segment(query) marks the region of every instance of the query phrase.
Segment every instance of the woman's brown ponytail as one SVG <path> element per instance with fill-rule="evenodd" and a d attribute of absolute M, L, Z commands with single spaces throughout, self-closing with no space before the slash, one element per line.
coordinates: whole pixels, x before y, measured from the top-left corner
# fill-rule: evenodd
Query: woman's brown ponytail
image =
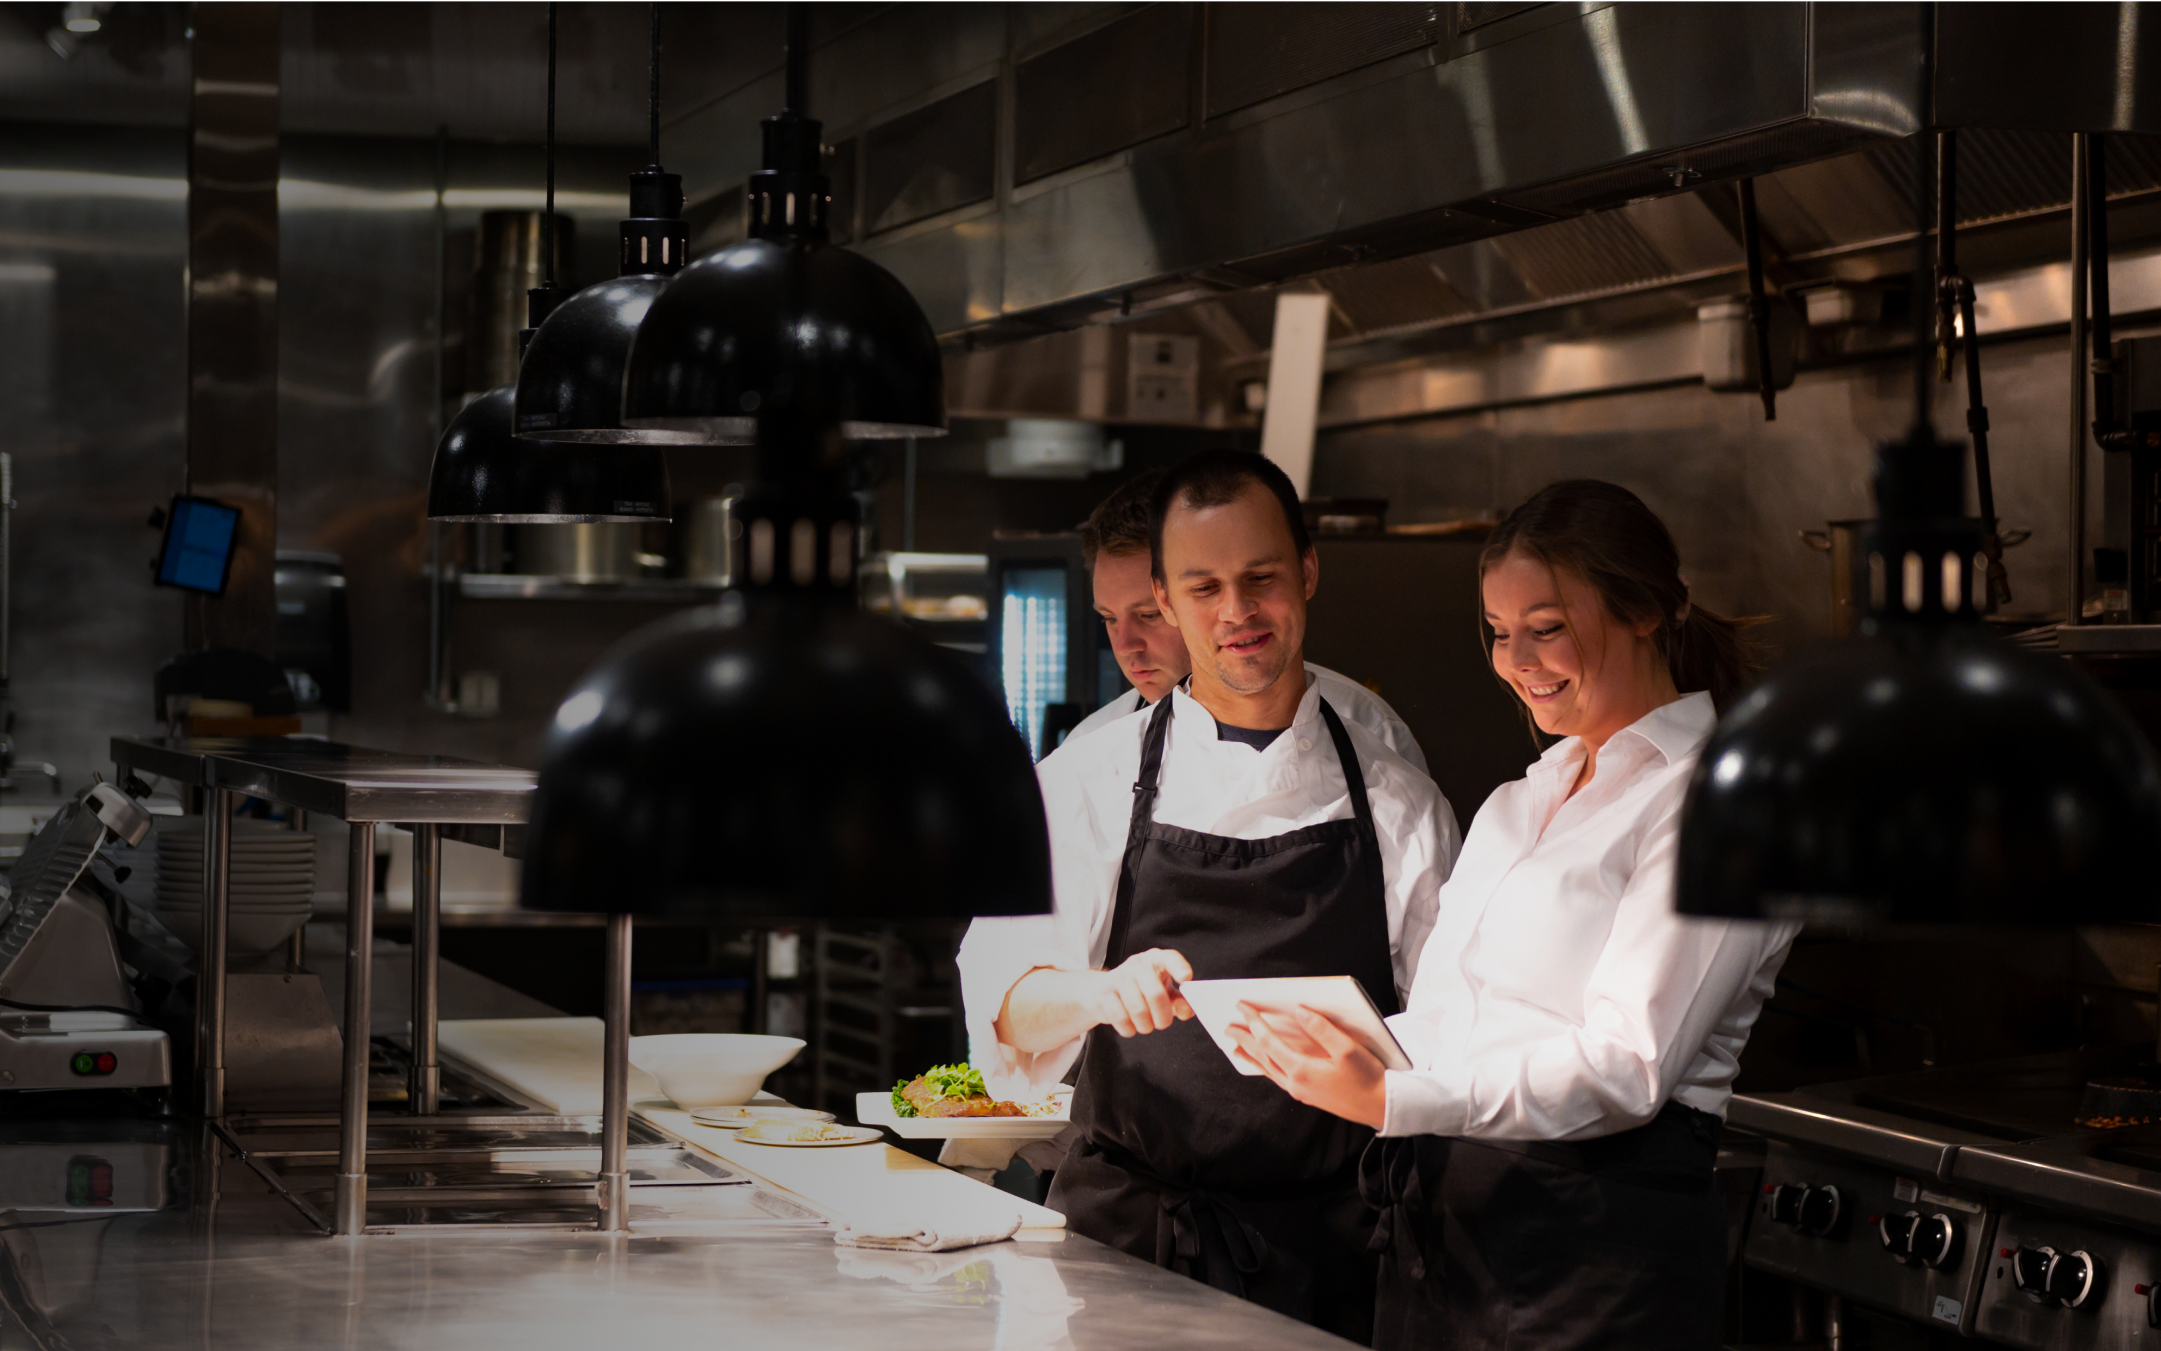
<path fill-rule="evenodd" d="M 1679 554 L 1664 523 L 1631 491 L 1605 481 L 1578 479 L 1550 484 L 1512 512 L 1491 535 L 1479 558 L 1480 575 L 1512 553 L 1521 553 L 1584 578 L 1601 597 L 1611 615 L 1627 623 L 1655 617 L 1661 621 L 1652 636 L 1680 692 L 1708 691 L 1721 714 L 1760 667 L 1745 631 L 1760 620 L 1725 618 L 1692 603 L 1679 571 Z"/>

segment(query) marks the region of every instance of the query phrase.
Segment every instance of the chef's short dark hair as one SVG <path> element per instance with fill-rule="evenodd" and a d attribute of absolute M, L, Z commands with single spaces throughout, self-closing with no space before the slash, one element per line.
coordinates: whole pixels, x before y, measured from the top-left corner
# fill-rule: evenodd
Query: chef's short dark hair
<path fill-rule="evenodd" d="M 1256 452 L 1215 448 L 1194 454 L 1165 473 L 1155 488 L 1149 514 L 1149 542 L 1153 576 L 1164 581 L 1163 528 L 1169 509 L 1181 502 L 1193 510 L 1230 504 L 1248 485 L 1259 484 L 1271 492 L 1281 506 L 1297 556 L 1301 558 L 1313 548 L 1296 490 L 1282 468 Z"/>
<path fill-rule="evenodd" d="M 1091 576 L 1099 554 L 1116 556 L 1145 552 L 1150 549 L 1150 510 L 1154 492 L 1165 472 L 1159 469 L 1147 471 L 1125 482 L 1097 506 L 1079 529 L 1085 566 Z"/>

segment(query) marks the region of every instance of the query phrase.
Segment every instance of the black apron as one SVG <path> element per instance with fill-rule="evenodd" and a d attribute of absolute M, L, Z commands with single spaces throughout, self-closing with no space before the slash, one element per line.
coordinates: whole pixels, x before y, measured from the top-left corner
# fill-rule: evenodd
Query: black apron
<path fill-rule="evenodd" d="M 1196 1020 L 1129 1040 L 1100 1025 L 1086 1039 L 1073 1111 L 1081 1137 L 1056 1173 L 1049 1201 L 1078 1233 L 1363 1343 L 1371 1335 L 1374 1261 L 1366 1249 L 1373 1217 L 1358 1192 L 1358 1160 L 1373 1131 L 1297 1102 L 1265 1077 L 1240 1075 Z M 1177 950 L 1200 978 L 1353 975 L 1384 1014 L 1397 1011 L 1381 859 L 1362 773 L 1344 725 L 1324 699 L 1319 706 L 1346 778 L 1355 815 L 1260 840 L 1228 838 L 1157 824 L 1152 815 L 1172 701 L 1165 698 L 1145 730 L 1133 811 L 1104 964 L 1106 970 L 1151 947 Z"/>
<path fill-rule="evenodd" d="M 1532 1347 L 1547 1351 L 1715 1351 L 1720 1344 L 1727 1219 L 1712 1177 L 1721 1123 L 1717 1117 L 1669 1102 L 1652 1123 L 1611 1136 L 1576 1142 L 1479 1141 L 1432 1136 L 1375 1140 L 1363 1162 L 1362 1191 L 1381 1216 L 1372 1245 L 1382 1256 L 1373 1345 L 1381 1351 L 1488 1351 Z"/>

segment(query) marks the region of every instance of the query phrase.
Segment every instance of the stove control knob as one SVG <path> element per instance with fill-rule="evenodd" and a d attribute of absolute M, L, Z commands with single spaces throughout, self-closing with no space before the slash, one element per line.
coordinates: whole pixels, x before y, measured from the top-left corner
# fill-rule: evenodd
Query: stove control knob
<path fill-rule="evenodd" d="M 1908 1211 L 1902 1214 L 1887 1213 L 1877 1218 L 1877 1224 L 1880 1240 L 1885 1251 L 1902 1262 L 1910 1260 L 1915 1254 L 1915 1237 L 1921 1218 L 1917 1212 Z"/>
<path fill-rule="evenodd" d="M 2083 1250 L 2055 1255 L 2049 1264 L 2046 1278 L 2048 1295 L 2068 1308 L 2081 1308 L 2094 1301 L 2100 1288 L 2102 1273 L 2099 1262 Z"/>
<path fill-rule="evenodd" d="M 1924 1218 L 1918 1216 L 1910 1234 L 1909 1253 L 1931 1268 L 1944 1269 L 1952 1265 L 1957 1256 L 1961 1231 L 1957 1223 L 1947 1215 L 1938 1213 Z"/>
<path fill-rule="evenodd" d="M 1842 1210 L 1842 1198 L 1836 1185 L 1806 1188 L 1799 1201 L 1796 1225 L 1803 1233 L 1819 1236 L 1827 1235 L 1837 1226 Z"/>
<path fill-rule="evenodd" d="M 2147 1316 L 2150 1327 L 2161 1328 L 2161 1281 L 2147 1287 Z"/>
<path fill-rule="evenodd" d="M 1794 1227 L 1799 1225 L 1802 1198 L 1810 1189 L 1800 1184 L 1786 1183 L 1769 1187 L 1769 1215 L 1774 1222 Z"/>
<path fill-rule="evenodd" d="M 2058 1255 L 2053 1248 L 2044 1246 L 2031 1248 L 2021 1247 L 2011 1254 L 2014 1286 L 2036 1303 L 2048 1303 L 2051 1298 L 2048 1286 L 2049 1268 Z"/>

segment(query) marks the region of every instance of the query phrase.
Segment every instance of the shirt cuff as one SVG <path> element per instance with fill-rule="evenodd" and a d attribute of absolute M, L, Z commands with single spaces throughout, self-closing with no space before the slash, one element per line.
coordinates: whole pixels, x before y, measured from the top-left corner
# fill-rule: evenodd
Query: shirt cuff
<path fill-rule="evenodd" d="M 1059 966 L 1065 955 L 1036 930 L 1042 921 L 1030 917 L 1018 920 L 977 920 L 963 944 L 958 963 L 970 1049 L 970 1063 L 981 1072 L 994 1099 L 1035 1100 L 1061 1079 L 1079 1057 L 1081 1038 L 1044 1053 L 1024 1053 L 999 1042 L 994 1025 L 1013 986 L 1035 968 Z"/>
<path fill-rule="evenodd" d="M 1384 1119 L 1378 1134 L 1386 1138 L 1422 1135 L 1452 1136 L 1461 1135 L 1468 1116 L 1467 1103 L 1463 1095 L 1454 1091 L 1435 1072 L 1387 1070 L 1384 1077 L 1385 1105 Z"/>

